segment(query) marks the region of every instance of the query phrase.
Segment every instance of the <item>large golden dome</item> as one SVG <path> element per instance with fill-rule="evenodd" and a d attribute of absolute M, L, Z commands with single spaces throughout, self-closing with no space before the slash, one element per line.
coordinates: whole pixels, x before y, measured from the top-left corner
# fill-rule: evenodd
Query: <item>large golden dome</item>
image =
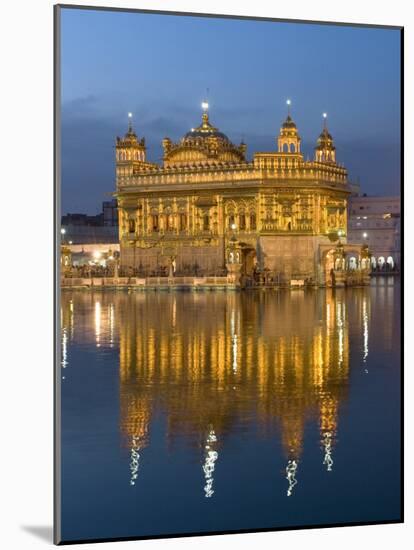
<path fill-rule="evenodd" d="M 212 137 L 221 139 L 227 142 L 230 142 L 229 138 L 225 134 L 221 132 L 209 122 L 209 116 L 207 112 L 204 112 L 202 116 L 202 121 L 201 125 L 196 128 L 191 129 L 191 131 L 187 132 L 182 140 L 189 140 L 201 138 L 208 138 Z"/>
<path fill-rule="evenodd" d="M 193 166 L 209 164 L 236 163 L 245 162 L 246 145 L 243 143 L 237 146 L 232 143 L 229 138 L 210 123 L 207 109 L 202 113 L 202 120 L 200 125 L 186 133 L 182 139 L 178 142 L 174 143 L 168 138 L 163 139 L 164 155 L 164 164 L 167 166 L 172 165 Z"/>

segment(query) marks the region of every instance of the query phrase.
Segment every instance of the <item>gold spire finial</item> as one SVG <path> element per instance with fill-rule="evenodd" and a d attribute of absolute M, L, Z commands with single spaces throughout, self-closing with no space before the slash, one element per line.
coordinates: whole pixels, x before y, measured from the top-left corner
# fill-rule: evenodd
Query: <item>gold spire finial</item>
<path fill-rule="evenodd" d="M 328 116 L 326 112 L 325 111 L 322 115 L 324 120 L 324 128 L 326 131 L 327 127 L 327 116 Z"/>
<path fill-rule="evenodd" d="M 128 133 L 132 133 L 132 119 L 133 115 L 132 112 L 128 112 Z"/>
<path fill-rule="evenodd" d="M 291 100 L 289 99 L 286 100 L 287 110 L 288 116 L 290 116 L 290 112 Z"/>
<path fill-rule="evenodd" d="M 206 125 L 208 123 L 209 119 L 208 112 L 209 104 L 208 102 L 204 100 L 201 104 L 203 111 L 202 117 L 202 121 L 203 125 Z"/>

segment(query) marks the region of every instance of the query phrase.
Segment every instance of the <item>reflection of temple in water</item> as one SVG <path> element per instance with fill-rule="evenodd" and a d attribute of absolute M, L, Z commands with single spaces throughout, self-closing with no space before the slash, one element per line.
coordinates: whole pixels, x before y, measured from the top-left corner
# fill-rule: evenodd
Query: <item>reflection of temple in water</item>
<path fill-rule="evenodd" d="M 248 293 L 227 292 L 157 293 L 82 293 L 64 294 L 62 302 L 62 329 L 74 337 L 95 341 L 96 346 L 119 346 L 120 426 L 123 444 L 130 452 L 130 481 L 133 486 L 139 476 L 140 456 L 151 443 L 151 422 L 155 411 L 165 413 L 167 443 L 172 450 L 179 441 L 185 441 L 199 454 L 200 475 L 204 477 L 204 495 L 210 498 L 214 493 L 214 470 L 220 467 L 221 450 L 228 435 L 255 425 L 267 437 L 271 434 L 281 443 L 286 463 L 287 494 L 291 495 L 300 476 L 302 449 L 306 424 L 313 422 L 318 424 L 321 461 L 328 472 L 333 469 L 340 408 L 348 393 L 350 327 L 357 327 L 361 363 L 367 360 L 369 349 L 368 337 L 371 319 L 371 299 L 370 288 L 353 291 L 351 303 L 346 290 L 330 290 L 314 292 Z"/>
<path fill-rule="evenodd" d="M 300 292 L 275 296 L 250 294 L 242 299 L 239 294 L 187 294 L 177 299 L 175 294 L 163 299 L 164 308 L 154 307 L 154 300 L 147 300 L 145 295 L 137 296 L 131 305 L 132 309 L 120 331 L 120 362 L 122 431 L 130 437 L 141 442 L 141 448 L 148 444 L 148 423 L 153 405 L 167 412 L 167 435 L 170 445 L 183 434 L 194 447 L 203 449 L 203 469 L 206 481 L 205 496 L 212 496 L 214 468 L 219 465 L 220 444 L 235 425 L 246 422 L 256 415 L 262 430 L 278 430 L 286 457 L 289 488 L 295 481 L 296 470 L 301 456 L 305 422 L 318 418 L 323 459 L 328 471 L 332 468 L 339 402 L 346 396 L 348 373 L 348 333 L 345 304 L 340 293 L 318 293 L 310 299 Z"/>

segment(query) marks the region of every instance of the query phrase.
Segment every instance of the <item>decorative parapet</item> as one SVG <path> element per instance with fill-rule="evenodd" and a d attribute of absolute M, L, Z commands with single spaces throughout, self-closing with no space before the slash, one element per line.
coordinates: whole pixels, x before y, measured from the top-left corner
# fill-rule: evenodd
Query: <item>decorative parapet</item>
<path fill-rule="evenodd" d="M 260 154 L 255 156 L 254 162 L 238 163 L 216 163 L 212 165 L 207 163 L 194 165 L 161 167 L 156 165 L 137 169 L 131 175 L 127 174 L 123 175 L 118 173 L 117 182 L 117 190 L 129 187 L 145 187 L 149 185 L 164 185 L 235 182 L 272 180 L 272 182 L 289 180 L 309 184 L 316 182 L 323 182 L 333 185 L 340 185 L 343 189 L 348 186 L 347 170 L 341 166 L 311 161 L 300 161 L 298 157 L 287 158 L 283 156 Z"/>
<path fill-rule="evenodd" d="M 143 170 L 137 171 L 132 175 L 122 176 L 118 174 L 117 181 L 117 188 L 120 189 L 127 187 L 136 187 L 152 185 L 167 185 L 222 182 L 240 182 L 260 178 L 260 174 L 256 171 L 251 163 L 229 164 L 224 163 L 211 166 L 172 166 L 163 168 L 153 169 L 149 171 Z"/>
<path fill-rule="evenodd" d="M 260 153 L 256 153 L 254 157 L 253 164 L 255 168 L 263 173 L 264 177 L 279 178 L 283 179 L 288 178 L 311 180 L 320 180 L 347 185 L 348 181 L 347 171 L 344 167 L 337 164 L 312 161 L 304 161 L 302 155 L 297 154 Z"/>

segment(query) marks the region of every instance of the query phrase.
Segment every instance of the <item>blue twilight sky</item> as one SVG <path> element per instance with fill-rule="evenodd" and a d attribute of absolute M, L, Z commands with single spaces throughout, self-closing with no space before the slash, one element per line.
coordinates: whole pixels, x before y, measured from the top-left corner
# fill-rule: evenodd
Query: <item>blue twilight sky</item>
<path fill-rule="evenodd" d="M 235 142 L 246 141 L 250 159 L 253 151 L 275 150 L 275 137 L 286 114 L 286 98 L 292 99 L 292 114 L 301 135 L 305 158 L 313 156 L 313 148 L 322 126 L 321 112 L 328 112 L 328 125 L 337 145 L 337 160 L 345 164 L 353 181 L 360 179 L 362 191 L 371 194 L 398 194 L 400 185 L 400 30 L 195 17 L 103 11 L 63 9 L 61 18 L 62 70 L 62 212 L 100 212 L 102 203 L 114 189 L 114 139 L 126 132 L 128 111 L 133 111 L 135 129 L 139 137 L 146 136 L 149 160 L 161 161 L 161 139 L 166 136 L 176 140 L 201 121 L 201 104 L 209 88 L 210 120 Z"/>

